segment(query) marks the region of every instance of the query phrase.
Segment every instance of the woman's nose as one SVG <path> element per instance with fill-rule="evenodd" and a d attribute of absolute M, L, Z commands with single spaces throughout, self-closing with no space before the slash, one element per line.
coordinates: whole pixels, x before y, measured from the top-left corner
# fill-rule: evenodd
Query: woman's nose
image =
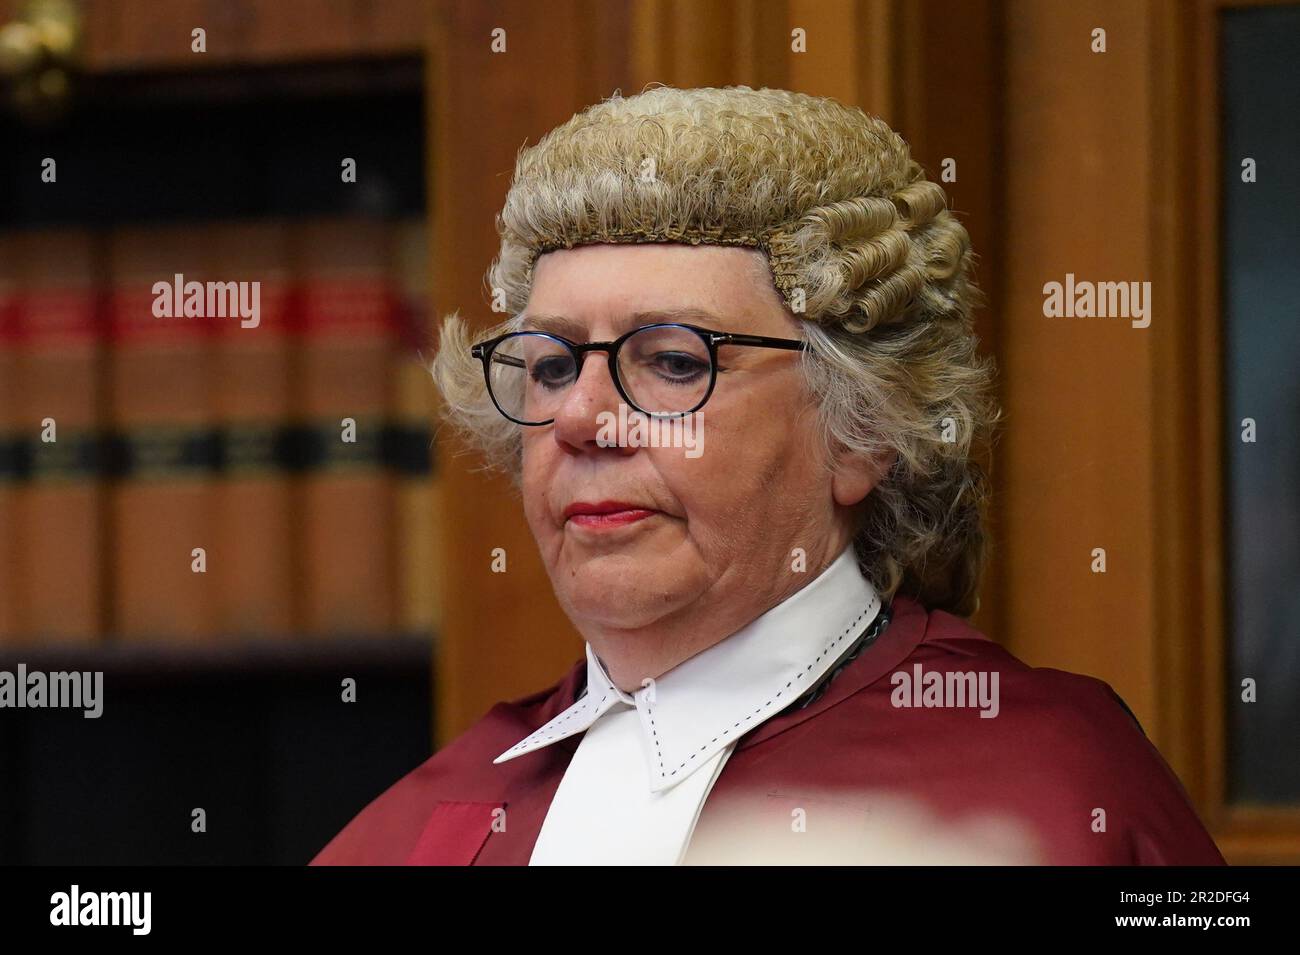
<path fill-rule="evenodd" d="M 576 379 L 568 389 L 555 415 L 554 425 L 556 437 L 576 446 L 593 443 L 602 427 L 601 412 L 609 412 L 617 421 L 618 407 L 622 399 L 611 376 L 605 353 L 589 352 L 584 356 Z"/>

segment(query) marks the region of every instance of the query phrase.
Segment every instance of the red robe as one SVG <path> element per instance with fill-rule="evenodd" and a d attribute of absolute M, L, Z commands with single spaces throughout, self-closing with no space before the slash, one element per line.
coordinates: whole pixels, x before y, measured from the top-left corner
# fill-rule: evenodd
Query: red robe
<path fill-rule="evenodd" d="M 1052 864 L 1224 864 L 1223 857 L 1199 820 L 1181 784 L 1109 685 L 1096 679 L 1050 669 L 1031 669 L 959 618 L 898 596 L 886 631 L 830 682 L 823 695 L 805 708 L 780 713 L 739 739 L 702 808 L 691 845 L 734 827 L 737 807 L 767 804 L 778 830 L 790 831 L 791 808 L 833 804 L 870 815 L 874 800 L 904 799 L 947 824 L 991 815 L 1016 821 L 1037 847 L 1036 860 Z M 580 734 L 495 766 L 492 760 L 573 704 L 584 686 L 586 660 L 577 662 L 557 685 L 513 702 L 497 704 L 470 729 L 371 802 L 313 859 L 312 864 L 440 864 L 525 865 Z M 913 671 L 918 663 L 927 671 L 998 672 L 1000 709 L 996 718 L 981 718 L 978 708 L 899 708 L 893 673 Z"/>

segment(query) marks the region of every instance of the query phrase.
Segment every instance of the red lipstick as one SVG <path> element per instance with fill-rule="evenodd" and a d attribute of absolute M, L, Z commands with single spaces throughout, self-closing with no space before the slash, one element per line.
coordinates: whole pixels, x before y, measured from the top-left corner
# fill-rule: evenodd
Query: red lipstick
<path fill-rule="evenodd" d="M 590 529 L 610 529 L 635 523 L 659 512 L 626 502 L 607 500 L 598 502 L 575 502 L 566 507 L 563 513 L 567 521 L 575 525 Z"/>

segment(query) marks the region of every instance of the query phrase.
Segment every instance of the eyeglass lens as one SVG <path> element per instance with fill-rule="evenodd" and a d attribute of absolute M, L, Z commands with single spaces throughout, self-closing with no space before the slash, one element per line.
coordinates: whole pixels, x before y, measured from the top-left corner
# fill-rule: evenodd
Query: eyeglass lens
<path fill-rule="evenodd" d="M 618 380 L 631 402 L 644 413 L 662 415 L 691 412 L 705 397 L 711 380 L 711 359 L 708 346 L 700 336 L 689 329 L 672 326 L 651 326 L 637 331 L 623 342 L 617 357 Z M 528 423 L 540 423 L 555 418 L 580 370 L 574 353 L 565 343 L 542 333 L 524 332 L 501 341 L 491 355 L 489 379 L 494 399 L 511 418 Z"/>

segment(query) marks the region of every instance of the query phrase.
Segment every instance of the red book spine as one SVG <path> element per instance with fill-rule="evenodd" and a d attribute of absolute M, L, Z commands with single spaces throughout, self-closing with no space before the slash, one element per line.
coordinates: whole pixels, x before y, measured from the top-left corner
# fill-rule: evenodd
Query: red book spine
<path fill-rule="evenodd" d="M 16 629 L 21 638 L 43 642 L 93 642 L 102 634 L 105 595 L 100 568 L 104 543 L 97 443 L 101 426 L 99 360 L 101 322 L 98 245 L 91 233 L 81 230 L 51 230 L 16 234 L 12 240 L 20 288 L 9 324 L 10 342 L 16 347 L 10 420 L 25 449 L 25 473 L 16 493 L 10 540 L 18 555 L 10 582 L 18 592 Z"/>
<path fill-rule="evenodd" d="M 298 477 L 301 536 L 298 540 L 303 628 L 313 634 L 381 634 L 394 629 L 397 598 L 394 481 L 382 462 L 383 430 L 388 419 L 393 355 L 394 293 L 388 268 L 391 237 L 388 226 L 368 221 L 333 220 L 299 225 L 292 241 L 299 285 L 298 314 L 299 328 L 297 418 L 312 436 L 309 467 Z"/>
<path fill-rule="evenodd" d="M 22 429 L 22 421 L 17 412 L 18 382 L 17 318 L 18 314 L 18 276 L 15 263 L 15 241 L 8 235 L 0 234 L 0 645 L 17 641 L 20 636 L 20 602 L 22 598 L 19 568 L 20 551 L 18 546 L 19 462 L 17 441 Z"/>
<path fill-rule="evenodd" d="M 214 427 L 211 342 L 215 326 L 230 319 L 191 315 L 160 316 L 157 312 L 178 310 L 172 299 L 176 286 L 211 279 L 211 239 L 203 226 L 120 230 L 110 240 L 112 291 L 109 318 L 113 344 L 108 377 L 109 405 L 115 432 L 124 437 L 119 474 L 113 484 L 111 514 L 113 534 L 114 626 L 122 640 L 207 641 L 215 635 L 217 623 L 212 567 L 223 556 L 215 552 L 215 514 Z"/>
<path fill-rule="evenodd" d="M 278 453 L 278 439 L 292 412 L 291 292 L 285 223 L 271 222 L 218 224 L 210 229 L 217 260 L 213 270 L 220 281 L 242 283 L 258 314 L 220 321 L 214 341 L 216 421 L 223 438 L 223 461 L 215 502 L 217 515 L 211 572 L 217 596 L 217 626 L 221 634 L 240 639 L 290 633 L 294 628 L 293 503 L 291 478 Z"/>
<path fill-rule="evenodd" d="M 399 580 L 399 629 L 408 633 L 436 633 L 440 623 L 440 608 L 443 579 L 441 524 L 443 497 L 432 446 L 437 394 L 426 363 L 431 360 L 434 335 L 430 322 L 429 247 L 426 222 L 422 219 L 398 223 L 396 228 L 393 269 L 402 332 L 393 377 L 395 430 L 403 445 L 402 466 L 395 474 L 397 502 L 397 537 Z"/>

